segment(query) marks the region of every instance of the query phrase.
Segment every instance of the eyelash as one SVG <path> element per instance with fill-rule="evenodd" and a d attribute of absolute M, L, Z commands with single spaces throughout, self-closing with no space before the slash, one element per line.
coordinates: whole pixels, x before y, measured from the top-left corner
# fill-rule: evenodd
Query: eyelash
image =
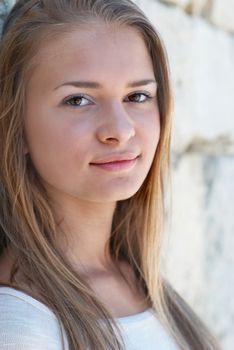
<path fill-rule="evenodd" d="M 84 96 L 86 95 L 80 94 L 76 95 L 74 95 L 70 96 L 63 101 L 63 104 L 70 106 L 74 108 L 79 107 L 84 107 L 82 106 L 70 103 L 72 101 L 73 101 L 78 98 L 79 99 L 85 98 L 86 100 L 90 100 Z M 139 102 L 134 102 L 140 104 L 145 103 L 154 97 L 150 95 L 151 94 L 141 92 L 137 92 L 130 95 L 128 96 L 134 96 L 139 95 L 137 96 L 142 95 L 146 97 L 147 98 L 143 101 Z M 132 103 L 134 103 L 133 101 Z"/>

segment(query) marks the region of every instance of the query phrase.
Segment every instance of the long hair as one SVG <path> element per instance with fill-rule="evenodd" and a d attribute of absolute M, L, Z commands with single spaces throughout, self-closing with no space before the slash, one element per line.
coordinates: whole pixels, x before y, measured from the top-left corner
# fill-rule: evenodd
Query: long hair
<path fill-rule="evenodd" d="M 25 108 L 25 88 L 32 61 L 42 39 L 54 35 L 59 35 L 73 26 L 80 26 L 96 20 L 134 27 L 142 35 L 151 58 L 158 87 L 158 102 L 160 117 L 160 138 L 152 165 L 145 180 L 138 191 L 130 198 L 118 202 L 114 214 L 111 233 L 107 245 L 114 263 L 122 260 L 129 263 L 145 294 L 145 301 L 150 302 L 156 313 L 158 318 L 175 340 L 180 349 L 205 350 L 214 350 L 219 348 L 209 331 L 186 303 L 176 292 L 161 274 L 160 260 L 165 212 L 165 186 L 167 182 L 169 165 L 171 116 L 171 97 L 169 73 L 166 54 L 161 39 L 142 11 L 131 0 L 18 0 L 3 25 L 0 52 L 0 220 L 0 256 L 10 246 L 13 252 L 15 260 L 9 283 L 2 284 L 21 290 L 40 300 L 54 312 L 66 334 L 70 350 L 83 350 L 87 349 L 106 350 L 125 349 L 116 323 L 107 310 L 98 299 L 92 289 L 72 267 L 56 247 L 56 223 L 49 197 L 38 176 L 29 156 L 24 154 L 24 139 L 23 116 Z M 18 284 L 14 276 L 18 270 L 22 273 L 27 283 L 23 286 Z M 100 318 L 104 326 L 100 328 Z"/>

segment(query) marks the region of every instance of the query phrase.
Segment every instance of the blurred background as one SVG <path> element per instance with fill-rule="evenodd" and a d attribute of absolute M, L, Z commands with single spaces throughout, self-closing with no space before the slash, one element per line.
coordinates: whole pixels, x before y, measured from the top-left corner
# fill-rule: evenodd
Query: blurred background
<path fill-rule="evenodd" d="M 169 57 L 174 99 L 172 147 L 172 211 L 163 248 L 163 265 L 164 273 L 176 289 L 203 319 L 220 341 L 224 350 L 234 350 L 234 194 L 234 0 L 134 0 L 151 20 L 163 39 Z M 0 23 L 15 0 L 0 0 Z"/>
<path fill-rule="evenodd" d="M 173 86 L 174 102 L 172 147 L 172 213 L 164 246 L 164 272 L 174 286 L 207 324 L 220 341 L 224 350 L 234 350 L 234 145 L 234 0 L 135 0 L 153 23 L 163 39 L 168 53 Z"/>

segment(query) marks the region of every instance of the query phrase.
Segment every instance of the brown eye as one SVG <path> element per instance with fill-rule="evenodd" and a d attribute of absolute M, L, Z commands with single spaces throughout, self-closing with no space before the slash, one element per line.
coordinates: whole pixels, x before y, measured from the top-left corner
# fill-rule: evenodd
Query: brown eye
<path fill-rule="evenodd" d="M 129 102 L 143 103 L 152 98 L 151 96 L 145 93 L 135 93 L 129 96 L 128 95 L 128 99 L 131 101 Z"/>
<path fill-rule="evenodd" d="M 76 96 L 72 96 L 66 99 L 65 99 L 64 103 L 65 105 L 69 105 L 75 107 L 80 107 L 88 105 L 90 101 L 82 95 L 74 95 Z M 87 101 L 85 102 L 81 103 L 83 102 L 81 101 Z"/>

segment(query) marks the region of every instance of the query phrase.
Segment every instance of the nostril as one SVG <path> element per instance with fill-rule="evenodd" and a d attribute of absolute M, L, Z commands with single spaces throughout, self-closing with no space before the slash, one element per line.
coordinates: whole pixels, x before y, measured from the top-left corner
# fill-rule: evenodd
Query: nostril
<path fill-rule="evenodd" d="M 120 142 L 118 138 L 110 137 L 107 138 L 102 142 L 107 143 L 119 143 Z"/>
<path fill-rule="evenodd" d="M 113 137 L 107 137 L 109 138 L 105 138 L 109 141 L 109 140 L 112 141 L 118 141 L 118 139 Z"/>

